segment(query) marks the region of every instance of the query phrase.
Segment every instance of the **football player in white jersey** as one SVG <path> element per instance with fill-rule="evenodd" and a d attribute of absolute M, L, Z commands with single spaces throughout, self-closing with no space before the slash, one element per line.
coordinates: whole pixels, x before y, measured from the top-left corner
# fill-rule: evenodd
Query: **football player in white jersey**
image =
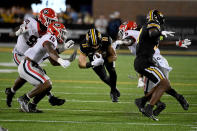
<path fill-rule="evenodd" d="M 64 60 L 60 58 L 56 50 L 58 43 L 64 43 L 67 38 L 67 33 L 66 29 L 64 25 L 58 22 L 53 22 L 48 26 L 47 33 L 37 40 L 37 42 L 33 47 L 28 49 L 25 53 L 25 57 L 20 63 L 18 67 L 19 76 L 34 86 L 36 87 L 31 91 L 18 98 L 18 101 L 20 105 L 23 112 L 40 112 L 42 111 L 36 109 L 36 107 L 39 101 L 50 91 L 52 87 L 52 83 L 50 79 L 39 65 L 39 63 L 43 58 L 47 57 L 51 63 L 52 65 L 57 66 L 55 65 L 60 65 L 65 68 L 69 66 L 70 65 L 70 61 L 68 60 Z M 30 100 L 32 97 L 34 101 L 30 102 Z"/>
<path fill-rule="evenodd" d="M 116 49 L 118 45 L 123 45 L 128 46 L 129 49 L 133 55 L 136 55 L 136 49 L 137 41 L 140 31 L 137 30 L 137 27 L 138 28 L 136 23 L 132 21 L 129 21 L 122 24 L 119 29 L 119 38 L 120 40 L 115 41 L 113 44 L 113 48 Z M 155 52 L 153 56 L 154 60 L 158 66 L 163 71 L 167 78 L 169 77 L 169 73 L 172 69 L 173 68 L 169 66 L 168 62 L 160 53 L 160 51 L 158 47 L 155 47 Z M 140 76 L 138 82 L 138 87 L 144 87 L 144 91 L 146 95 L 150 90 L 156 86 L 149 80 L 145 78 L 143 80 L 143 76 Z M 184 110 L 186 110 L 188 109 L 187 105 L 183 101 L 183 96 L 179 94 L 173 89 L 167 92 L 167 93 L 175 97 L 179 101 L 182 106 Z M 176 41 L 176 44 L 177 46 L 187 48 L 191 43 L 191 41 L 187 39 L 182 40 Z M 165 103 L 162 103 L 160 100 L 157 104 L 157 108 L 154 111 L 154 115 L 159 115 L 160 112 L 164 109 L 165 109 Z M 167 36 L 168 35 L 173 35 L 173 32 L 170 32 L 166 31 L 164 35 L 166 38 Z M 178 99 L 182 99 L 182 101 L 180 100 Z M 167 35 L 166 32 L 168 33 Z"/>
<path fill-rule="evenodd" d="M 41 10 L 37 20 L 31 17 L 27 17 L 24 21 L 22 25 L 20 27 L 18 31 L 16 31 L 16 35 L 18 36 L 17 43 L 13 51 L 13 59 L 17 66 L 19 65 L 21 61 L 25 58 L 24 53 L 30 48 L 34 46 L 37 41 L 38 38 L 45 34 L 46 34 L 47 28 L 50 23 L 54 21 L 58 21 L 57 16 L 54 10 L 50 8 L 45 8 Z M 16 91 L 23 86 L 26 82 L 26 80 L 22 79 L 19 76 L 16 80 L 16 81 L 12 88 L 6 88 L 6 90 L 5 92 L 7 96 L 6 103 L 9 106 L 7 107 L 11 107 L 12 98 L 14 97 Z M 60 99 L 52 95 L 51 92 L 48 92 L 49 100 L 50 104 L 54 106 L 56 105 L 60 105 L 64 104 L 65 100 L 64 99 Z M 62 47 L 71 47 L 72 44 L 73 46 L 73 41 L 69 41 Z M 65 48 L 61 48 L 61 52 L 64 51 Z M 37 63 L 40 63 L 44 60 L 41 60 Z"/>

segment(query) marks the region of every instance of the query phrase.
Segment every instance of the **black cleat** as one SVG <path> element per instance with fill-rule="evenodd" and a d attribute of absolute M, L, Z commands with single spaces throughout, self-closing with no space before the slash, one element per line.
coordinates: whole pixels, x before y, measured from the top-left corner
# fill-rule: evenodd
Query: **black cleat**
<path fill-rule="evenodd" d="M 51 98 L 50 96 L 49 103 L 53 106 L 59 106 L 64 104 L 65 103 L 65 99 L 59 99 L 58 97 L 52 96 Z"/>
<path fill-rule="evenodd" d="M 137 98 L 139 99 L 135 99 L 135 103 L 138 108 L 140 112 L 144 112 L 144 110 L 145 102 L 144 104 L 141 98 Z"/>
<path fill-rule="evenodd" d="M 115 90 L 117 94 L 117 97 L 120 97 L 120 92 L 116 87 L 116 90 Z"/>
<path fill-rule="evenodd" d="M 43 113 L 43 111 L 37 109 L 36 106 L 38 105 L 30 103 L 29 102 L 28 107 L 29 113 Z"/>
<path fill-rule="evenodd" d="M 15 94 L 15 92 L 14 94 L 11 90 L 11 88 L 6 88 L 5 93 L 7 97 L 6 98 L 6 103 L 8 107 L 11 107 L 12 100 Z"/>
<path fill-rule="evenodd" d="M 111 91 L 110 94 L 110 96 L 112 100 L 112 102 L 118 102 L 118 93 L 115 91 Z"/>
<path fill-rule="evenodd" d="M 28 104 L 30 100 L 26 95 L 25 93 L 24 95 L 18 98 L 18 101 L 21 107 L 21 110 L 24 112 L 29 112 Z"/>
<path fill-rule="evenodd" d="M 153 110 L 153 112 L 154 116 L 158 116 L 166 107 L 166 104 L 162 102 L 158 101 L 160 102 L 157 102 L 157 106 L 155 110 Z"/>
<path fill-rule="evenodd" d="M 153 114 L 153 107 L 149 104 L 144 108 L 144 112 L 142 112 L 144 115 L 150 118 L 155 121 L 159 121 L 158 120 Z"/>
<path fill-rule="evenodd" d="M 188 110 L 189 106 L 189 104 L 185 98 L 181 95 L 179 95 L 177 99 L 181 105 L 184 110 Z"/>

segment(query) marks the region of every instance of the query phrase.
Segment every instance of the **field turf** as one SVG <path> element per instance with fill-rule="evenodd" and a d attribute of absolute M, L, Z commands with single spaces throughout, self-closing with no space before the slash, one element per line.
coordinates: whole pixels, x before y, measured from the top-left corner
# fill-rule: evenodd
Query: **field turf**
<path fill-rule="evenodd" d="M 47 71 L 47 75 L 51 78 L 53 85 L 52 94 L 61 98 L 65 98 L 67 102 L 61 106 L 51 106 L 48 102 L 48 98 L 46 97 L 39 103 L 38 108 L 44 111 L 44 113 L 38 114 L 20 112 L 17 98 L 33 88 L 30 84 L 25 84 L 15 95 L 11 108 L 6 107 L 4 89 L 12 86 L 18 75 L 18 72 L 10 73 L 0 73 L 0 126 L 9 129 L 9 131 L 176 131 L 197 131 L 197 57 L 185 56 L 166 56 L 170 65 L 174 68 L 170 74 L 170 79 L 172 87 L 176 89 L 180 93 L 184 95 L 190 104 L 189 110 L 187 111 L 183 110 L 179 103 L 173 98 L 165 93 L 161 100 L 166 103 L 167 106 L 165 111 L 160 114 L 158 123 L 140 114 L 134 103 L 134 99 L 142 96 L 144 90 L 136 87 L 137 83 L 136 75 L 133 68 L 133 63 L 134 57 L 130 55 L 118 55 L 118 58 L 116 62 L 116 68 L 118 77 L 117 86 L 121 92 L 121 96 L 118 103 L 112 103 L 109 94 L 110 90 L 109 87 L 102 82 L 91 69 L 79 69 L 76 59 L 69 68 L 65 69 L 61 67 L 54 67 L 48 63 L 43 67 Z M 9 52 L 0 52 L 0 63 L 7 62 L 12 64 L 12 54 Z M 0 65 L 0 70 L 5 69 L 17 69 L 17 67 L 12 67 Z M 131 77 L 132 79 L 128 78 L 128 74 Z"/>

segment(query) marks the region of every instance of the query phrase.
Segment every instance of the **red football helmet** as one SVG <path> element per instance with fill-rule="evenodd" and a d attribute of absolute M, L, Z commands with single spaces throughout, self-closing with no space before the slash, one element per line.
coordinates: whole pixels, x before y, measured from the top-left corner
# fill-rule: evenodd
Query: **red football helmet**
<path fill-rule="evenodd" d="M 126 22 L 125 22 L 119 26 L 119 33 L 118 34 L 121 39 L 122 39 L 123 35 L 124 32 L 128 30 L 134 30 L 138 27 L 137 26 L 136 22 L 132 21 L 128 21 Z"/>
<path fill-rule="evenodd" d="M 57 15 L 53 9 L 49 8 L 45 8 L 41 10 L 39 14 L 38 19 L 41 23 L 47 27 L 48 27 L 49 24 L 55 21 L 58 21 Z"/>
<path fill-rule="evenodd" d="M 68 33 L 65 27 L 62 23 L 58 22 L 51 22 L 53 23 L 49 24 L 47 32 L 51 33 L 51 34 L 55 35 L 59 43 L 64 43 L 62 42 L 66 41 Z"/>

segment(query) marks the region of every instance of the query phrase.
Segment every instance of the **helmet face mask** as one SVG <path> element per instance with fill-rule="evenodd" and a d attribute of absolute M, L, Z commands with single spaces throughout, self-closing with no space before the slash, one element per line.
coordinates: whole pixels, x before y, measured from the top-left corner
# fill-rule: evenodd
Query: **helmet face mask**
<path fill-rule="evenodd" d="M 38 15 L 38 19 L 44 26 L 48 27 L 48 25 L 52 23 L 53 22 L 54 22 L 58 21 L 57 16 L 57 15 L 53 9 L 49 8 L 45 8 L 41 10 L 39 16 Z"/>
<path fill-rule="evenodd" d="M 163 25 L 165 22 L 165 17 L 164 16 L 160 11 L 156 10 L 150 10 L 152 11 L 148 11 L 150 12 L 148 13 L 146 18 L 148 22 L 154 21 L 161 25 Z"/>
<path fill-rule="evenodd" d="M 94 29 L 89 29 L 89 30 L 86 34 L 86 42 L 88 43 L 89 47 L 90 47 L 94 50 L 98 50 L 101 46 L 101 41 L 102 37 L 100 32 L 98 30 Z"/>

